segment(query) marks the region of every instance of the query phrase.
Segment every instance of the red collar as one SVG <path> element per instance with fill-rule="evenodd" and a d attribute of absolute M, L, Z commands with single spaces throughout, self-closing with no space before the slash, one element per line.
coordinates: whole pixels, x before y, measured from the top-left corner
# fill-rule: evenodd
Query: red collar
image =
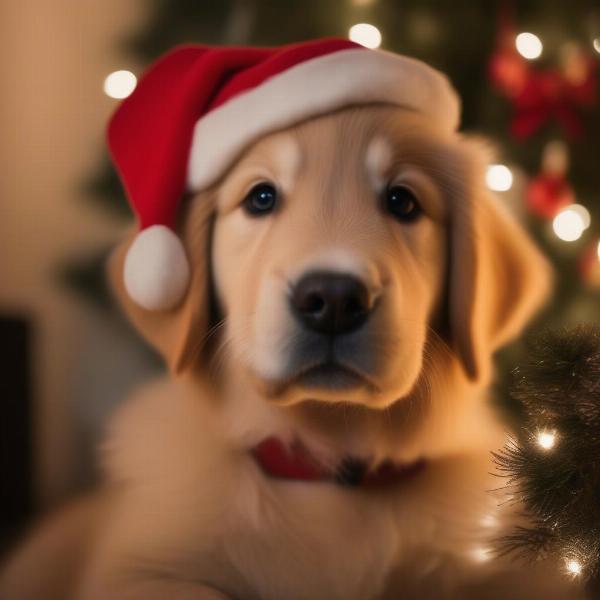
<path fill-rule="evenodd" d="M 390 461 L 386 461 L 376 468 L 369 470 L 368 465 L 365 461 L 349 457 L 343 460 L 337 468 L 330 469 L 320 464 L 304 445 L 297 441 L 288 447 L 275 437 L 268 437 L 252 449 L 252 455 L 265 473 L 275 478 L 306 481 L 313 481 L 334 482 L 340 485 L 356 487 L 377 487 L 397 483 L 421 471 L 425 464 L 423 459 L 408 464 L 394 463 Z"/>

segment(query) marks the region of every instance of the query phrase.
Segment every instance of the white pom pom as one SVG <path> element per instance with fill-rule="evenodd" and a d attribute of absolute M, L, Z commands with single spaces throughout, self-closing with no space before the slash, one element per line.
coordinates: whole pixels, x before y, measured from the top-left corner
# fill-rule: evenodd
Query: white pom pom
<path fill-rule="evenodd" d="M 127 292 L 132 300 L 141 307 L 153 311 L 170 309 L 177 305 L 184 296 L 189 282 L 190 272 L 189 266 L 182 243 L 173 231 L 164 225 L 154 225 L 140 232 L 137 236 L 127 252 L 124 265 L 124 281 Z"/>

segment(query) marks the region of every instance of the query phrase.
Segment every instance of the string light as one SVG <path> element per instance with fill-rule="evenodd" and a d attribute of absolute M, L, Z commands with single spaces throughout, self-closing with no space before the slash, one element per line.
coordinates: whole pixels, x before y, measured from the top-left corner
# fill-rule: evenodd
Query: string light
<path fill-rule="evenodd" d="M 491 549 L 482 547 L 477 547 L 472 549 L 471 554 L 472 559 L 477 562 L 481 563 L 489 561 L 492 557 L 492 553 Z"/>
<path fill-rule="evenodd" d="M 561 240 L 569 242 L 578 240 L 584 232 L 585 226 L 583 218 L 577 211 L 567 207 L 557 214 L 553 221 L 552 227 L 555 233 Z"/>
<path fill-rule="evenodd" d="M 119 70 L 109 74 L 104 81 L 103 90 L 110 98 L 121 99 L 128 97 L 134 90 L 137 84 L 137 78 L 132 72 L 125 70 Z"/>
<path fill-rule="evenodd" d="M 382 38 L 380 31 L 373 25 L 366 23 L 360 23 L 352 26 L 349 31 L 349 39 L 366 47 L 372 49 L 378 48 L 381 44 Z"/>
<path fill-rule="evenodd" d="M 525 58 L 531 60 L 539 58 L 541 56 L 543 49 L 543 45 L 539 37 L 532 33 L 528 32 L 524 32 L 519 34 L 518 34 L 515 40 L 516 50 Z"/>
<path fill-rule="evenodd" d="M 486 173 L 486 184 L 491 190 L 500 192 L 507 191 L 512 187 L 513 181 L 513 176 L 511 171 L 506 165 L 498 164 L 493 164 L 488 167 Z"/>
<path fill-rule="evenodd" d="M 578 560 L 574 559 L 567 559 L 566 564 L 566 568 L 569 574 L 570 574 L 574 577 L 581 575 L 583 569 L 582 565 Z"/>
<path fill-rule="evenodd" d="M 596 37 L 593 41 L 592 44 L 595 51 L 600 54 L 600 37 Z"/>
<path fill-rule="evenodd" d="M 536 437 L 538 445 L 544 449 L 544 450 L 548 450 L 552 449 L 555 445 L 556 441 L 556 433 L 547 431 L 544 430 L 537 433 Z"/>

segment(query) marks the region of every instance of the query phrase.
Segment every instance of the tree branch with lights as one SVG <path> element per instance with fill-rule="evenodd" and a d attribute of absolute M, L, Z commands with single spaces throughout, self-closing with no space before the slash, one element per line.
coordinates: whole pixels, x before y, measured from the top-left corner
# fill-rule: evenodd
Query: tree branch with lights
<path fill-rule="evenodd" d="M 534 560 L 556 559 L 568 576 L 583 578 L 593 597 L 600 597 L 600 326 L 581 326 L 574 329 L 545 333 L 531 343 L 528 362 L 516 370 L 512 396 L 523 408 L 526 417 L 520 432 L 507 443 L 504 449 L 494 455 L 500 474 L 507 478 L 507 490 L 513 500 L 522 504 L 530 525 L 518 527 L 497 542 L 500 553 L 515 554 Z"/>

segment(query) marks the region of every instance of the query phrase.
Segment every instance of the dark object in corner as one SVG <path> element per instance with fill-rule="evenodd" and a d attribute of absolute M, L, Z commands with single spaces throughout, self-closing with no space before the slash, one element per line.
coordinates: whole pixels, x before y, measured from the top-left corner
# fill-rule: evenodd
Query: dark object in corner
<path fill-rule="evenodd" d="M 32 437 L 31 350 L 31 330 L 27 319 L 0 316 L 0 507 L 0 553 L 31 517 L 32 507 Z"/>

